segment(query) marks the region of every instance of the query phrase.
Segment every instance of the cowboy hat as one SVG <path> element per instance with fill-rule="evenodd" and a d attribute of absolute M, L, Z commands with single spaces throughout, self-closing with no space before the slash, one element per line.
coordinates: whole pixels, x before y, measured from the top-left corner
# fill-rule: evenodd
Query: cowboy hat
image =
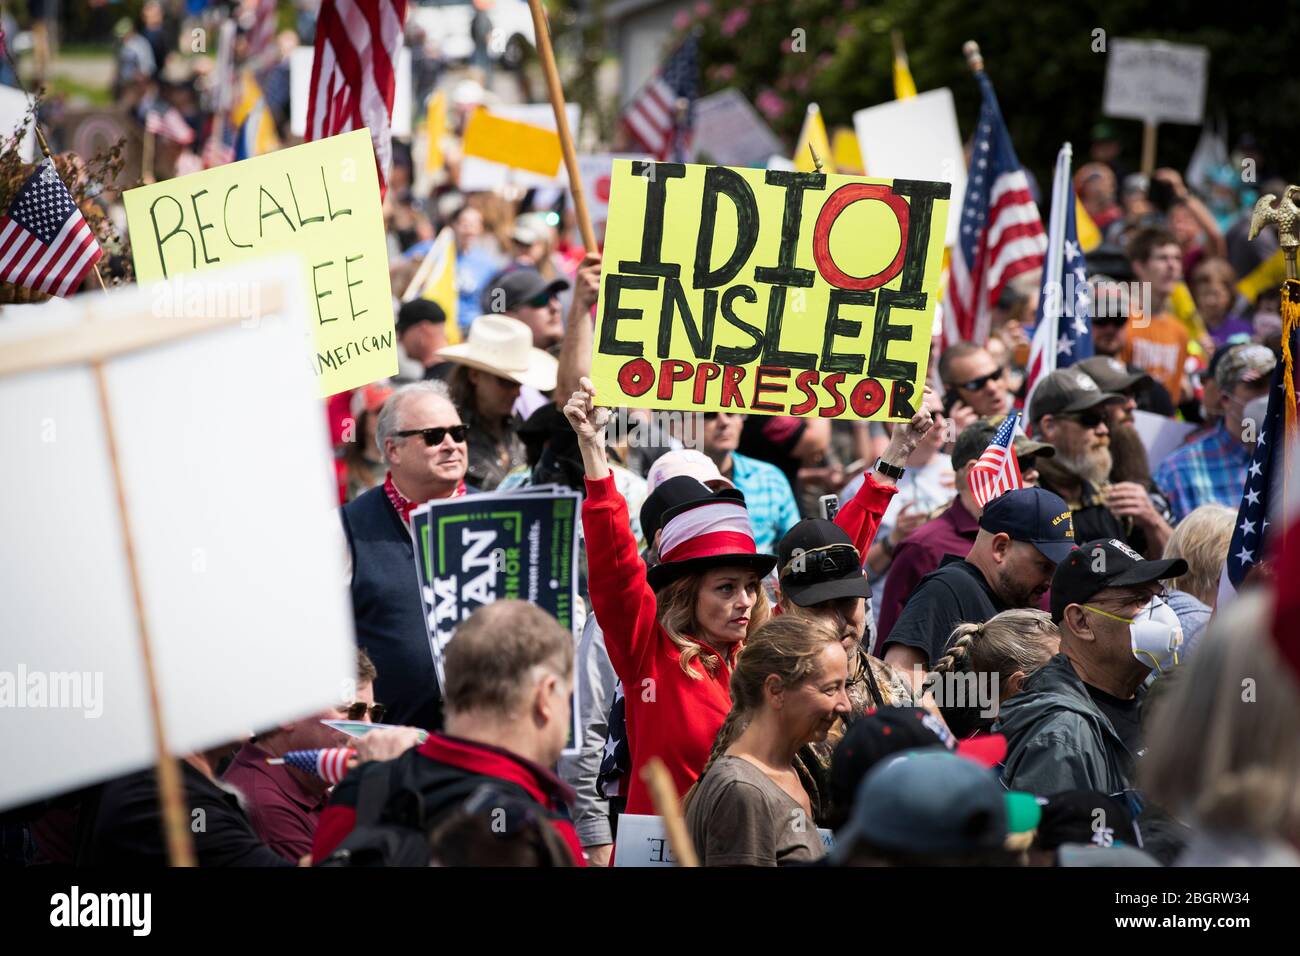
<path fill-rule="evenodd" d="M 438 354 L 448 361 L 483 371 L 546 392 L 556 388 L 558 362 L 553 356 L 532 346 L 532 331 L 524 322 L 507 316 L 484 314 L 475 319 L 471 325 L 466 342 L 441 348 Z"/>

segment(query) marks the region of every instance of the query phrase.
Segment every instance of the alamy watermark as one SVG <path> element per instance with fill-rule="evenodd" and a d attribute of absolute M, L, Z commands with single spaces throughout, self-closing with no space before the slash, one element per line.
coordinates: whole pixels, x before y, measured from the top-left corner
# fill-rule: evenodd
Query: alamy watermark
<path fill-rule="evenodd" d="M 0 710 L 33 708 L 82 710 L 86 719 L 98 719 L 103 713 L 103 672 L 30 671 L 21 663 L 13 670 L 0 670 Z"/>

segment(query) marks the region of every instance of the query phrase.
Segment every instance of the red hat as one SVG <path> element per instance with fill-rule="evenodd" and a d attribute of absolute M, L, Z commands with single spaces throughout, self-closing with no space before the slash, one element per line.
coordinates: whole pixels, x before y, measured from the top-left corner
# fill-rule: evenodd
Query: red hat
<path fill-rule="evenodd" d="M 700 484 L 700 497 L 675 505 L 663 514 L 659 547 L 660 563 L 647 570 L 647 580 L 656 591 L 679 577 L 716 567 L 742 566 L 753 570 L 762 578 L 776 566 L 776 556 L 757 554 L 752 528 L 743 498 L 730 488 L 715 492 Z"/>

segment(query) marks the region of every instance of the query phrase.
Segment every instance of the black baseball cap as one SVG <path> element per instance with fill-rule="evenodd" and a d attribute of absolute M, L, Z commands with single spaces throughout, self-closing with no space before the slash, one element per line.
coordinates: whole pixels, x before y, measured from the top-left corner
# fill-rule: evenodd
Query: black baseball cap
<path fill-rule="evenodd" d="M 937 747 L 952 751 L 985 767 L 994 767 L 1006 757 L 1007 745 L 1005 737 L 999 734 L 983 735 L 958 741 L 941 720 L 923 708 L 911 706 L 887 706 L 870 711 L 854 721 L 833 752 L 830 776 L 831 801 L 833 806 L 848 808 L 861 781 L 871 769 L 886 758 L 903 751 Z"/>
<path fill-rule="evenodd" d="M 1039 799 L 1041 814 L 1033 845 L 1039 849 L 1054 850 L 1067 843 L 1106 846 L 1125 845 L 1141 847 L 1140 834 L 1126 805 L 1121 801 L 1101 792 L 1086 790 L 1070 790 Z"/>
<path fill-rule="evenodd" d="M 1051 584 L 1051 611 L 1053 621 L 1059 624 L 1068 605 L 1084 603 L 1104 589 L 1149 584 L 1165 579 L 1178 577 L 1187 573 L 1188 565 L 1184 559 L 1146 560 L 1124 542 L 1114 539 L 1097 539 L 1083 544 L 1068 554 L 1058 565 Z"/>
<path fill-rule="evenodd" d="M 422 322 L 430 322 L 436 324 L 444 324 L 446 320 L 446 315 L 442 307 L 435 302 L 421 298 L 417 298 L 402 304 L 399 310 L 395 325 L 396 333 L 399 338 L 409 329 Z"/>
<path fill-rule="evenodd" d="M 846 531 L 830 521 L 818 518 L 800 520 L 781 540 L 778 546 L 778 572 L 782 593 L 798 606 L 807 607 L 844 597 L 870 597 L 871 589 L 862 570 L 862 558 Z"/>
<path fill-rule="evenodd" d="M 1043 488 L 1031 487 L 1009 491 L 990 501 L 984 508 L 979 521 L 980 528 L 993 534 L 1006 533 L 1013 540 L 1029 543 L 1052 562 L 1058 563 L 1065 559 L 1075 546 L 1072 517 L 1069 506 L 1061 497 Z"/>
<path fill-rule="evenodd" d="M 1085 372 L 1098 386 L 1103 392 L 1122 393 L 1136 385 L 1149 386 L 1153 381 L 1151 376 L 1144 372 L 1130 372 L 1125 364 L 1113 356 L 1098 355 L 1076 363 L 1075 367 Z"/>
<path fill-rule="evenodd" d="M 954 470 L 959 469 L 969 462 L 980 458 L 991 442 L 1001 421 L 988 418 L 981 418 L 967 426 L 956 439 L 951 457 L 951 464 Z M 1034 456 L 1050 457 L 1055 455 L 1056 451 L 1053 445 L 1028 438 L 1017 433 L 1014 437 L 1014 451 L 1018 459 Z"/>
<path fill-rule="evenodd" d="M 672 508 L 706 498 L 731 499 L 744 502 L 743 493 L 733 488 L 724 488 L 716 492 L 695 478 L 688 476 L 678 476 L 661 482 L 644 500 L 640 513 L 640 521 L 643 537 L 647 544 L 653 546 L 655 534 L 662 526 L 664 515 Z"/>
<path fill-rule="evenodd" d="M 1113 392 L 1103 391 L 1089 375 L 1079 369 L 1071 367 L 1054 371 L 1039 381 L 1033 391 L 1029 412 L 1029 421 L 1038 422 L 1045 414 L 1057 415 L 1081 412 L 1111 401 L 1123 401 L 1123 396 Z"/>
<path fill-rule="evenodd" d="M 528 301 L 545 295 L 548 299 L 569 287 L 569 282 L 562 278 L 547 281 L 539 272 L 530 268 L 519 268 L 505 273 L 492 280 L 483 291 L 481 301 L 484 313 L 510 312 Z"/>

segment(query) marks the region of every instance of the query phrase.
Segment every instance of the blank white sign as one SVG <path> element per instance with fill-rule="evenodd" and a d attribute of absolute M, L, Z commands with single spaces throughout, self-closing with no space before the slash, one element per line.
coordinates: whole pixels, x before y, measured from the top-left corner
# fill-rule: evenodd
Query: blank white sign
<path fill-rule="evenodd" d="M 193 752 L 322 710 L 342 700 L 354 676 L 355 646 L 338 535 L 332 460 L 323 412 L 301 350 L 308 310 L 295 281 L 297 262 L 275 259 L 183 279 L 183 295 L 171 297 L 190 308 L 216 308 L 220 296 L 243 295 L 250 301 L 276 287 L 285 305 L 278 317 L 223 328 L 110 360 L 106 373 L 168 741 L 174 754 Z M 156 752 L 134 608 L 97 391 L 88 365 L 0 377 L 0 441 L 11 457 L 0 509 L 0 587 L 0 714 L 4 715 L 0 809 L 150 766 Z M 121 318 L 152 312 L 168 300 L 148 286 L 133 292 L 79 296 L 80 310 L 55 309 L 0 324 L 0 348 L 80 319 L 76 310 Z"/>
<path fill-rule="evenodd" d="M 1105 80 L 1103 112 L 1106 116 L 1156 122 L 1170 122 L 1198 125 L 1203 119 L 1209 52 L 1205 47 L 1169 43 L 1162 41 L 1118 39 L 1109 42 Z"/>
<path fill-rule="evenodd" d="M 867 175 L 875 179 L 905 179 L 947 182 L 953 184 L 949 195 L 953 210 L 948 216 L 945 245 L 955 244 L 966 182 L 966 164 L 951 90 L 941 87 L 904 100 L 896 100 L 854 112 L 854 124 Z"/>

